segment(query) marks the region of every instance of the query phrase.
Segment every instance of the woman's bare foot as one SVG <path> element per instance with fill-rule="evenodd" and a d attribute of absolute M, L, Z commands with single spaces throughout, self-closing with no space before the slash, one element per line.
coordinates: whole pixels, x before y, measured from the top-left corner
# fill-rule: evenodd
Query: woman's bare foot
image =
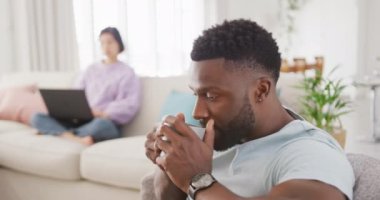
<path fill-rule="evenodd" d="M 77 142 L 78 142 L 87 146 L 89 146 L 93 144 L 94 142 L 92 137 L 91 136 L 79 137 L 75 135 L 71 132 L 65 132 L 60 135 L 63 139 L 64 138 Z"/>
<path fill-rule="evenodd" d="M 90 136 L 84 136 L 86 137 L 81 137 L 80 139 L 82 143 L 88 146 L 92 145 L 93 143 L 94 145 L 94 141 L 92 137 Z"/>

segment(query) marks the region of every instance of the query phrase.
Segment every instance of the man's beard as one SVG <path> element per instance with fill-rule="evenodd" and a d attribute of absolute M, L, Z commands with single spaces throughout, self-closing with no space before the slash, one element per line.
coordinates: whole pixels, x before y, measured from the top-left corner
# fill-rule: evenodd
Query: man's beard
<path fill-rule="evenodd" d="M 252 133 L 254 128 L 255 122 L 255 116 L 251 108 L 248 97 L 246 97 L 244 104 L 237 115 L 229 122 L 225 125 L 215 123 L 214 127 L 215 131 L 214 148 L 217 151 L 222 151 L 244 142 L 248 138 L 250 133 Z"/>

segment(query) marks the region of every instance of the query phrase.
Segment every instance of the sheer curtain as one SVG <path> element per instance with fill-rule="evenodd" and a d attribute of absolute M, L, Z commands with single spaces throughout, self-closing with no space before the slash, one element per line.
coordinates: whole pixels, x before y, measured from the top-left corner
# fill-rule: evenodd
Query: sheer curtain
<path fill-rule="evenodd" d="M 109 26 L 117 27 L 120 31 L 126 47 L 126 52 L 120 55 L 120 59 L 128 63 L 139 75 L 150 76 L 166 76 L 182 74 L 188 69 L 190 61 L 190 53 L 193 41 L 201 32 L 205 28 L 204 0 L 97 0 L 82 0 L 78 1 L 74 1 L 74 6 L 81 68 L 84 69 L 91 63 L 102 58 L 98 40 L 99 34 L 102 29 Z"/>
<path fill-rule="evenodd" d="M 10 0 L 6 1 L 2 1 L 0 11 L 2 11 L 1 22 L 2 27 L 1 34 L 2 42 L 0 49 L 1 56 L 5 56 L 0 67 L 0 72 L 33 71 L 72 71 L 78 68 L 78 63 L 77 48 L 75 34 L 75 30 L 73 6 L 72 1 L 64 0 Z"/>

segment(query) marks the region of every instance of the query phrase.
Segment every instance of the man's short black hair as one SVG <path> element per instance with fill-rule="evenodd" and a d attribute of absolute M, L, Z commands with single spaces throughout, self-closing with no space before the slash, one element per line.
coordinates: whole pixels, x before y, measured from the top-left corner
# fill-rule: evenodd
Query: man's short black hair
<path fill-rule="evenodd" d="M 100 36 L 106 33 L 111 34 L 117 42 L 119 46 L 119 53 L 123 52 L 125 48 L 123 43 L 122 40 L 121 36 L 117 28 L 112 27 L 108 27 L 104 29 L 103 29 L 100 34 Z"/>
<path fill-rule="evenodd" d="M 270 74 L 273 79 L 277 82 L 281 64 L 281 57 L 276 43 L 271 34 L 255 22 L 243 19 L 226 21 L 220 25 L 217 25 L 209 29 L 204 31 L 202 35 L 195 40 L 191 54 L 192 61 L 198 61 L 210 59 L 221 58 L 232 61 L 236 64 L 233 66 L 237 68 L 242 67 L 246 67 L 266 72 Z"/>

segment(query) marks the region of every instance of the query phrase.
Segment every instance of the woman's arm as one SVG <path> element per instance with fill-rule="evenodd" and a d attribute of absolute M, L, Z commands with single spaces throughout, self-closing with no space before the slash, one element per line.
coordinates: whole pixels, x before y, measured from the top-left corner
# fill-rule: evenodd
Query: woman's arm
<path fill-rule="evenodd" d="M 84 70 L 86 71 L 81 71 L 79 75 L 77 76 L 75 82 L 74 80 L 73 88 L 80 89 L 85 89 L 86 83 L 86 75 L 88 70 Z M 90 65 L 89 69 L 91 67 Z"/>
<path fill-rule="evenodd" d="M 132 76 L 127 76 L 120 82 L 117 90 L 117 94 L 115 100 L 108 105 L 103 112 L 107 115 L 107 117 L 113 121 L 117 122 L 119 124 L 125 124 L 132 120 L 135 115 L 140 107 L 141 99 L 141 90 L 140 81 L 138 77 L 134 74 L 130 75 Z"/>

